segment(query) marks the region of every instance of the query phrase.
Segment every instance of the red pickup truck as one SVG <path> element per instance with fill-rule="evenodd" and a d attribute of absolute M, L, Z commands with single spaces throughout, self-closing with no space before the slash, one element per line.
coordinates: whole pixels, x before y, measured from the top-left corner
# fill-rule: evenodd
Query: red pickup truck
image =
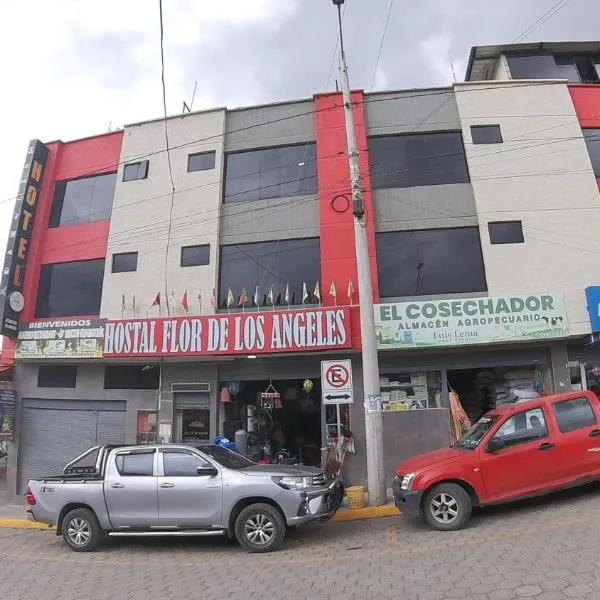
<path fill-rule="evenodd" d="M 398 466 L 393 483 L 395 503 L 401 513 L 410 516 L 422 515 L 430 526 L 439 530 L 458 530 L 468 522 L 473 507 L 502 503 L 543 494 L 600 479 L 600 400 L 593 392 L 583 391 L 545 397 L 520 403 L 505 405 L 487 413 L 453 446 L 425 453 L 406 460 Z"/>

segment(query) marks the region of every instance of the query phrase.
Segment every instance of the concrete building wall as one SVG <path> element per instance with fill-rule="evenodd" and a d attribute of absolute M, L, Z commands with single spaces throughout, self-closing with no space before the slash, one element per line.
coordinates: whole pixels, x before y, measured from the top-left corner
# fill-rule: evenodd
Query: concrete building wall
<path fill-rule="evenodd" d="M 565 294 L 571 335 L 587 334 L 590 330 L 584 295 L 585 286 L 597 284 L 600 265 L 600 244 L 596 241 L 600 225 L 600 196 L 576 114 L 566 84 L 554 81 L 495 82 L 455 84 L 456 93 L 478 218 L 489 294 L 494 295 L 530 292 L 557 292 Z M 521 220 L 526 243 L 490 245 L 487 222 Z M 470 125 L 499 124 L 503 140 L 502 144 L 472 145 Z"/>
<path fill-rule="evenodd" d="M 223 136 L 225 124 L 225 110 L 208 111 L 168 119 L 171 166 L 175 191 L 171 208 L 172 193 L 168 157 L 165 151 L 165 125 L 162 119 L 125 127 L 121 163 L 149 160 L 149 170 L 147 179 L 123 182 L 123 165 L 119 167 L 108 245 L 101 313 L 102 317 L 121 318 L 122 293 L 126 295 L 126 317 L 134 316 L 130 306 L 133 294 L 136 294 L 137 317 L 145 317 L 149 306 L 160 291 L 162 300 L 162 315 L 166 314 L 166 295 L 174 291 L 177 305 L 175 314 L 184 314 L 179 302 L 186 289 L 190 300 L 190 313 L 200 309 L 195 300 L 201 290 L 206 299 L 217 283 L 219 220 L 222 194 Z M 210 244 L 210 264 L 205 266 L 180 267 L 181 247 L 198 244 Z M 126 273 L 111 273 L 112 256 L 116 253 L 138 251 L 137 271 Z M 188 155 L 207 151 L 216 151 L 215 169 L 188 173 Z M 168 238 L 168 269 L 165 273 L 165 259 Z M 211 308 L 206 301 L 203 307 L 204 313 Z M 157 308 L 150 315 L 157 316 Z"/>
<path fill-rule="evenodd" d="M 223 204 L 221 211 L 221 244 L 247 243 L 260 241 L 314 237 L 319 236 L 318 209 L 318 199 L 316 194 L 311 196 L 299 196 Z M 287 145 L 301 145 L 314 142 L 316 138 L 314 104 L 314 100 L 303 100 L 295 102 L 276 104 L 228 111 L 226 122 L 225 153 Z"/>

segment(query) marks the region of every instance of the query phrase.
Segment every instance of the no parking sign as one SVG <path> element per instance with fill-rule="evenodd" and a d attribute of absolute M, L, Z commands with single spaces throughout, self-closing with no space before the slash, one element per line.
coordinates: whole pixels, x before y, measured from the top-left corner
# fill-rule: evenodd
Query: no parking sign
<path fill-rule="evenodd" d="M 322 398 L 323 404 L 353 403 L 352 365 L 349 359 L 344 360 L 330 361 L 321 361 Z"/>

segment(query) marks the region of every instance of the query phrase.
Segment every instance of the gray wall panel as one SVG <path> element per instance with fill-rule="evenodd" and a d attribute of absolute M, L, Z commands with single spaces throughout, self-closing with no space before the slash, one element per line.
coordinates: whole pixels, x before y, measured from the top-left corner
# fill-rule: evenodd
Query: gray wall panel
<path fill-rule="evenodd" d="M 366 100 L 366 114 L 367 136 L 385 135 L 418 131 L 457 130 L 461 129 L 461 125 L 454 93 L 451 89 L 447 90 L 437 88 L 432 90 L 408 90 L 400 92 L 369 94 Z"/>
<path fill-rule="evenodd" d="M 251 108 L 228 111 L 226 121 L 225 152 L 228 152 L 272 146 L 301 143 L 315 140 L 315 126 L 314 103 L 313 99 L 299 102 L 276 104 Z"/>
<path fill-rule="evenodd" d="M 474 226 L 478 225 L 472 188 L 471 184 L 457 184 L 383 189 L 373 190 L 376 228 L 377 232 L 389 231 Z"/>

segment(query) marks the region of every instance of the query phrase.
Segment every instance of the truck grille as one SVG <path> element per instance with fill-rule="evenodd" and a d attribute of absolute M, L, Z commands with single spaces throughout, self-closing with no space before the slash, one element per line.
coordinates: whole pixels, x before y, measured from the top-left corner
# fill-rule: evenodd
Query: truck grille
<path fill-rule="evenodd" d="M 326 485 L 327 481 L 325 476 L 324 473 L 322 473 L 318 475 L 312 477 L 312 483 L 313 487 L 320 487 Z"/>

